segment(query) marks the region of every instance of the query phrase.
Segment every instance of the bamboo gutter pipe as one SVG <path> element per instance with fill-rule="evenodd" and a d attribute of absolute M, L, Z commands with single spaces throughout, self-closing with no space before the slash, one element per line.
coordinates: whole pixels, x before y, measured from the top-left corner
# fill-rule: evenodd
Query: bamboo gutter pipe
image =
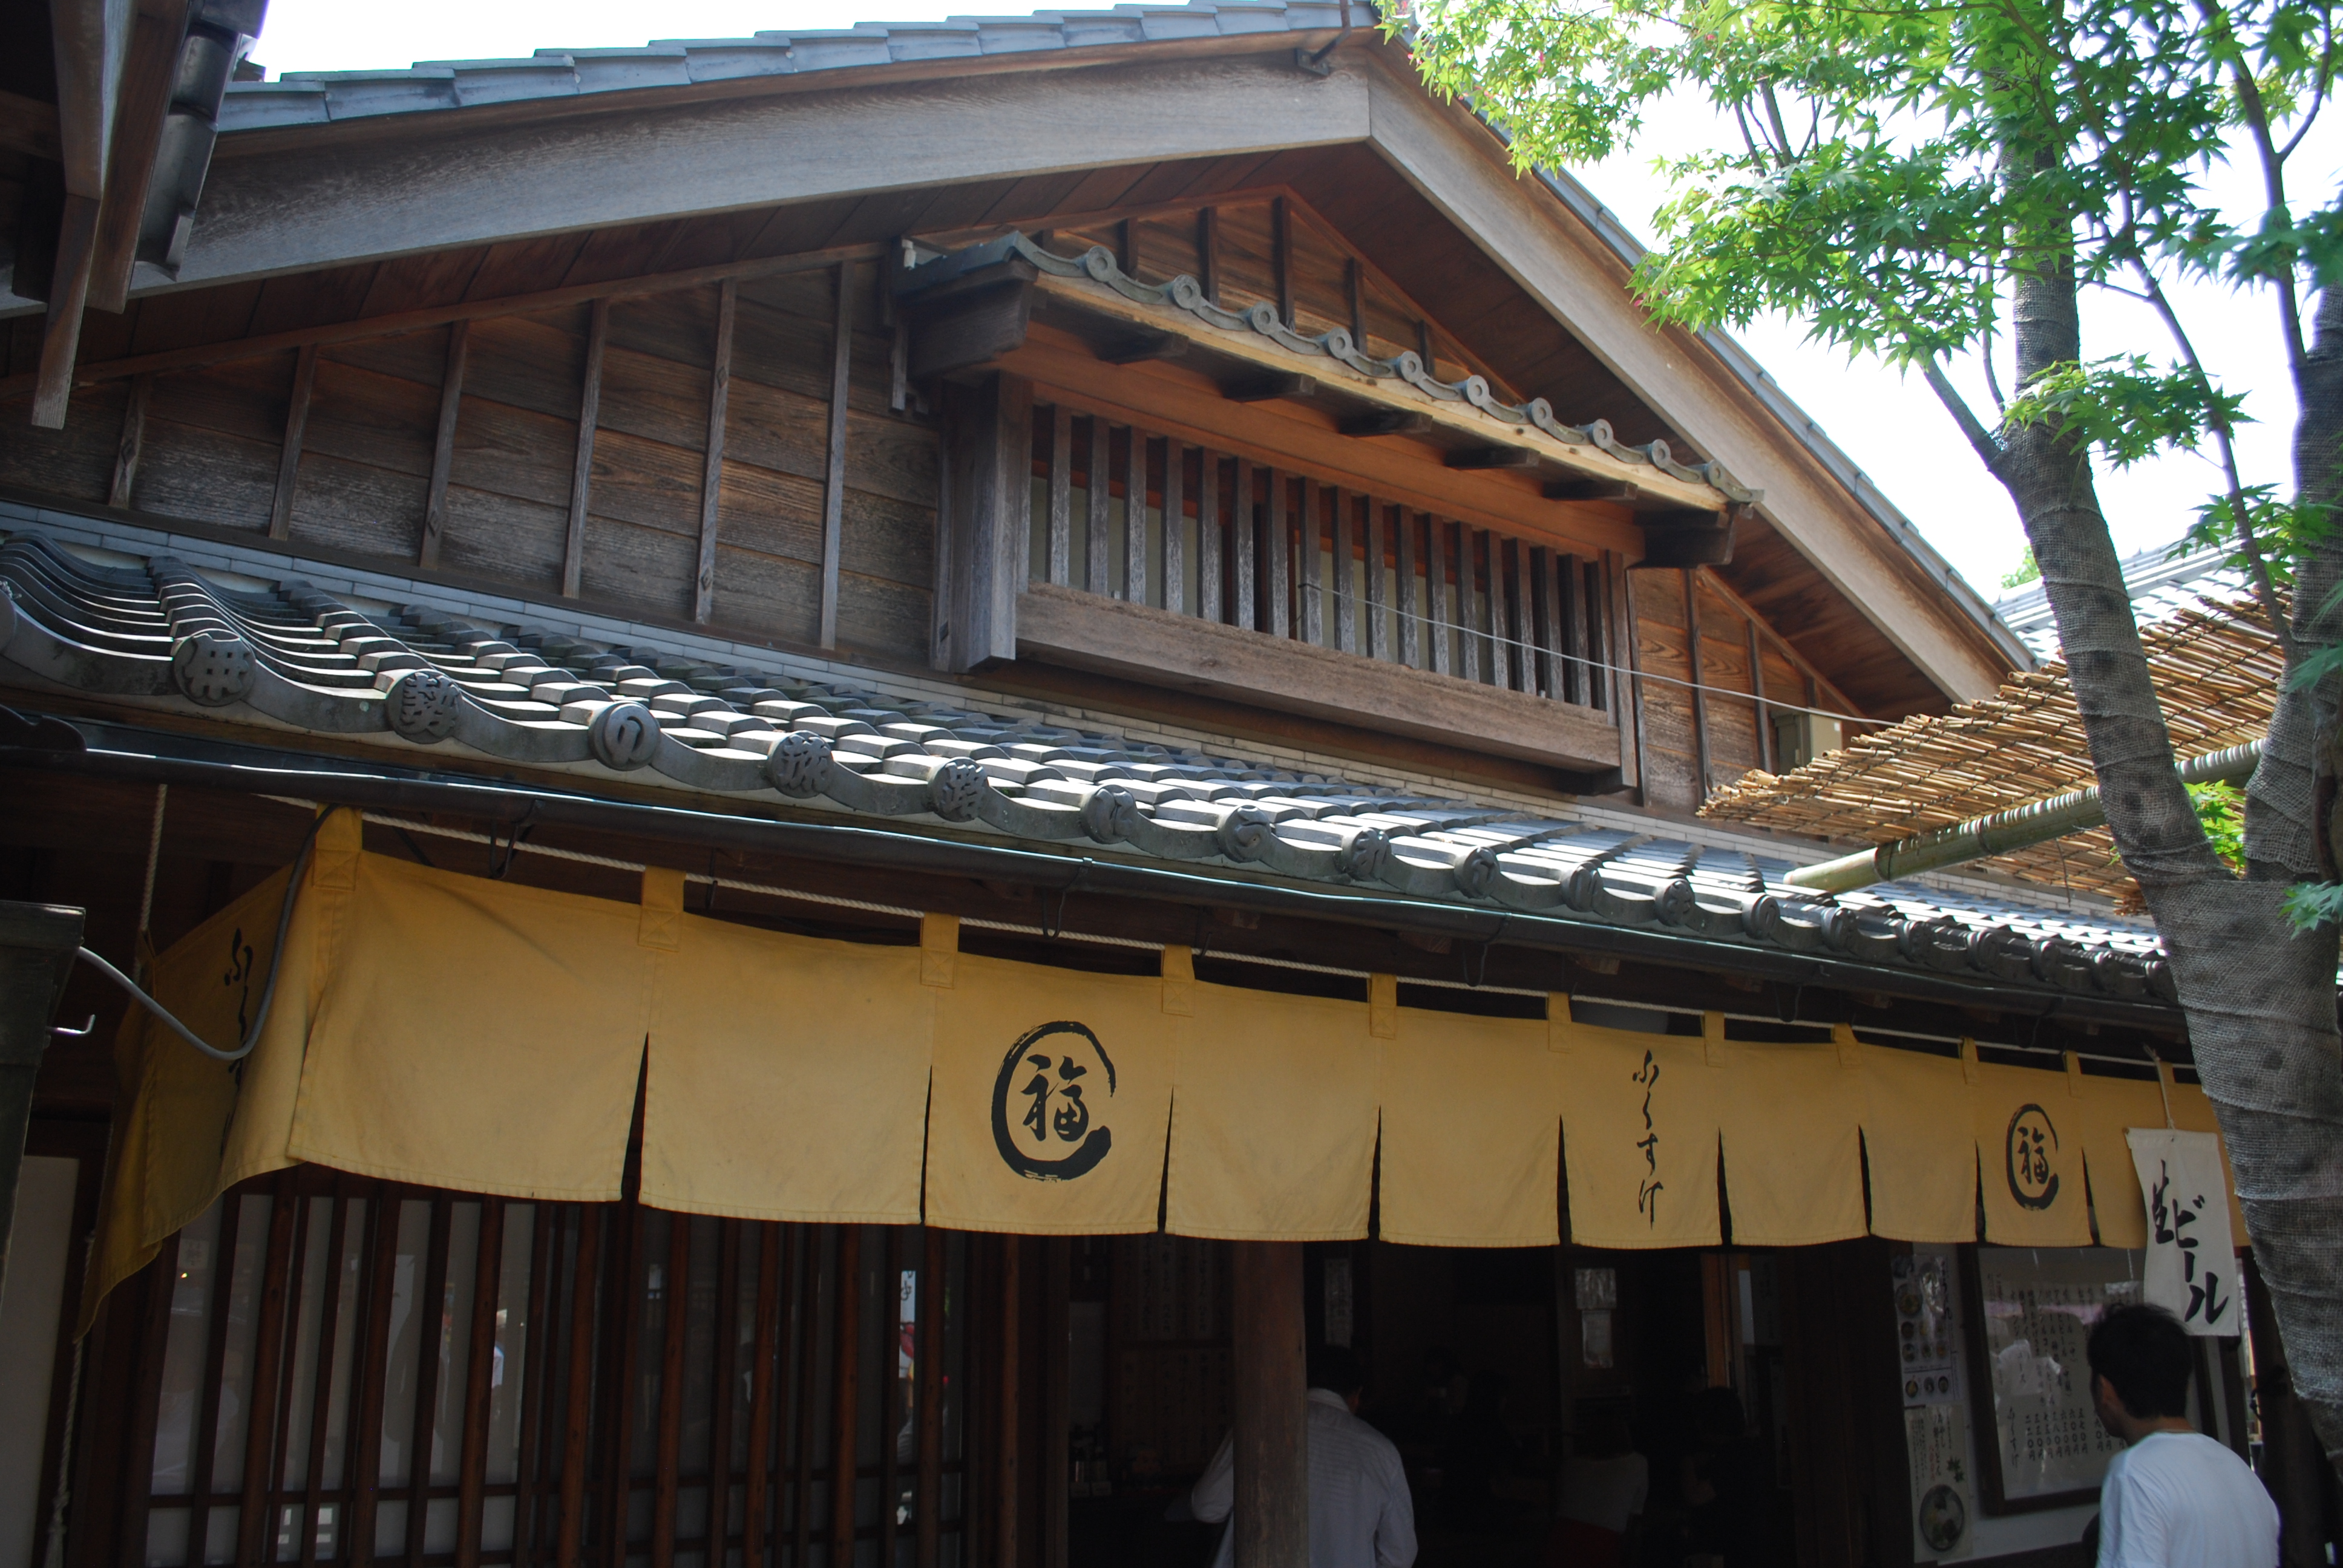
<path fill-rule="evenodd" d="M 1843 892 L 1911 874 L 1943 869 L 2036 845 L 2102 825 L 2106 818 L 2098 787 L 2094 786 L 1979 817 L 1905 840 L 1878 845 L 1856 853 L 1795 869 L 1783 879 L 1790 886 L 1822 892 Z M 2182 780 L 2189 784 L 2241 779 L 2250 775 L 2260 760 L 2264 743 L 2259 740 L 2187 759 L 2178 766 Z"/>

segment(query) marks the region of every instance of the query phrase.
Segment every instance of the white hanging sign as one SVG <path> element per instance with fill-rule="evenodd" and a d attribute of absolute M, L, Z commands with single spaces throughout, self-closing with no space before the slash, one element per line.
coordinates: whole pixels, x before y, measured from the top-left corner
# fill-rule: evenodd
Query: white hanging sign
<path fill-rule="evenodd" d="M 2148 1241 L 2144 1275 L 2145 1301 L 2169 1309 L 2192 1335 L 2235 1336 L 2241 1332 L 2241 1316 L 2225 1168 L 2214 1134 L 2163 1129 L 2127 1129 L 2127 1134 L 2147 1207 Z"/>

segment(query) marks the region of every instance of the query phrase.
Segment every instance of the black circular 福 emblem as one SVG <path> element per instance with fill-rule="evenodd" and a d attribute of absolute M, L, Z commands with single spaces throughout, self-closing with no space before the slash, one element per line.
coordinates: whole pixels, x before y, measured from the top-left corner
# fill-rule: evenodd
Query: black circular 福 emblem
<path fill-rule="evenodd" d="M 1035 1181 L 1075 1180 L 1095 1169 L 1111 1150 L 1111 1133 L 1101 1119 L 1116 1091 L 1116 1070 L 1095 1033 L 1081 1022 L 1063 1020 L 1041 1024 L 1021 1035 L 1005 1056 L 992 1093 L 991 1127 L 1001 1158 L 1020 1175 Z"/>
<path fill-rule="evenodd" d="M 2019 1107 L 2012 1118 L 2006 1137 L 2006 1176 L 2012 1197 L 2022 1207 L 2036 1211 L 2048 1209 L 2057 1197 L 2060 1179 L 2052 1168 L 2052 1156 L 2059 1145 L 2054 1125 L 2042 1107 L 2030 1103 Z"/>

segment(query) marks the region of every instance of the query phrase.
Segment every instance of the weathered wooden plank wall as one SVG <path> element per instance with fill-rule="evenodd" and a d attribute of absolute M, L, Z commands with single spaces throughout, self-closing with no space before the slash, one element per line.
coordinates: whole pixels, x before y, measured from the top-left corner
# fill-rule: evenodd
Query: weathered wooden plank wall
<path fill-rule="evenodd" d="M 14 431 L 0 446 L 0 485 L 266 535 L 360 561 L 427 568 L 526 592 L 560 594 L 573 502 L 583 499 L 575 594 L 598 607 L 679 622 L 694 618 L 702 542 L 713 544 L 707 623 L 766 639 L 819 641 L 833 367 L 834 267 L 739 284 L 722 427 L 710 422 L 720 284 L 607 302 L 607 337 L 587 414 L 592 304 L 495 317 L 316 348 L 309 398 L 294 430 L 299 349 L 81 389 L 64 432 Z M 938 465 L 932 427 L 888 409 L 889 336 L 879 323 L 876 266 L 860 265 L 849 342 L 837 570 L 837 642 L 847 649 L 923 660 L 930 609 Z M 143 309 L 124 351 L 156 352 L 208 339 L 222 311 L 269 325 L 265 289 L 235 302 L 206 299 L 202 322 L 174 325 L 168 311 Z M 405 278 L 387 265 L 368 280 L 367 304 L 405 309 L 418 295 L 444 297 L 447 277 Z M 133 385 L 146 387 L 135 429 L 126 422 Z M 709 472 L 721 475 L 708 542 Z M 135 446 L 128 484 L 116 490 L 117 466 Z M 708 460 L 712 427 L 722 442 L 715 465 Z M 436 495 L 439 528 L 426 537 Z"/>

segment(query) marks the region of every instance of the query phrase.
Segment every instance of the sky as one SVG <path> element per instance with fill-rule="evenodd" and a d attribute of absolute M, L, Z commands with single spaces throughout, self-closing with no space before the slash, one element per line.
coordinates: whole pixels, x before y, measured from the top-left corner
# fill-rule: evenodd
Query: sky
<path fill-rule="evenodd" d="M 656 14 L 660 38 L 714 38 L 970 14 L 969 0 L 670 0 L 650 9 L 636 0 L 408 0 L 395 8 L 333 0 L 272 0 L 254 56 L 269 73 L 398 67 L 415 61 L 520 57 L 541 48 L 641 45 L 647 16 Z M 1815 421 L 1986 599 L 2002 596 L 2001 578 L 2018 564 L 2025 542 L 2013 508 L 1921 379 L 1809 341 L 1799 322 L 1765 318 L 1735 334 Z M 2246 481 L 2286 483 L 2293 400 L 2272 296 L 2179 281 L 2172 295 L 2202 357 L 2225 388 L 2246 392 L 2254 423 L 2240 432 Z M 2208 458 L 2181 452 L 2100 477 L 2100 494 L 2117 547 L 2127 554 L 2175 541 L 2221 480 Z M 1635 146 L 1574 172 L 1631 231 L 1649 239 L 1668 189 L 1652 163 L 1701 148 L 1719 129 L 1702 106 L 1674 105 L 1653 116 Z M 2086 357 L 2144 351 L 2161 362 L 2170 357 L 2169 338 L 2143 305 L 2100 296 L 2085 305 Z M 2332 191 L 2343 168 L 2343 125 L 2321 124 L 2298 154 L 2290 177 L 2295 191 Z M 2203 186 L 2217 202 L 2251 204 L 2258 191 L 2258 175 L 2242 163 L 2211 172 Z M 1979 366 L 1955 365 L 1952 377 L 1990 424 L 1992 408 Z M 1017 7 L 979 5 L 975 14 L 1008 14 Z"/>

